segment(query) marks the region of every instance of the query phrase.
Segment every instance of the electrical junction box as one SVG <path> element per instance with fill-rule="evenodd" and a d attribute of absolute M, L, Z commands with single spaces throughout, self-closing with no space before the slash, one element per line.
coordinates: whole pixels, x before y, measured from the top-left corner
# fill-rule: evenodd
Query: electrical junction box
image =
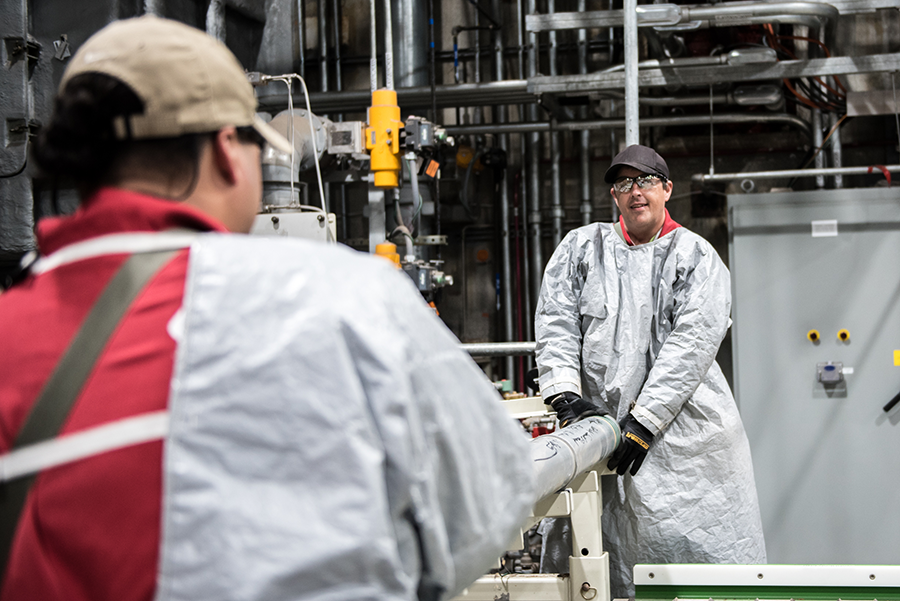
<path fill-rule="evenodd" d="M 256 215 L 250 234 L 255 235 L 281 236 L 308 239 L 332 243 L 336 242 L 336 229 L 335 214 L 319 212 L 284 211 L 286 212 L 264 213 Z"/>
<path fill-rule="evenodd" d="M 346 121 L 344 122 L 332 122 L 328 130 L 327 145 L 327 152 L 330 154 L 348 154 L 353 155 L 366 154 L 364 132 L 366 125 L 365 123 L 356 121 Z"/>
<path fill-rule="evenodd" d="M 735 396 L 750 445 L 769 563 L 776 564 L 900 564 L 900 510 L 900 407 L 886 413 L 883 408 L 900 390 L 900 367 L 894 362 L 894 351 L 900 348 L 900 276 L 896 267 L 900 251 L 900 188 L 832 189 L 728 196 L 729 266 L 732 276 L 732 334 Z"/>

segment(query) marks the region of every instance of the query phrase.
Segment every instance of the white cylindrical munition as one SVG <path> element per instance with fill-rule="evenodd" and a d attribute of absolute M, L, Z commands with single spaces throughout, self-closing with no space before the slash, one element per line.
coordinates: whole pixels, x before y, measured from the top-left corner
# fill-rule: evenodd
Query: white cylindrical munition
<path fill-rule="evenodd" d="M 621 433 L 617 423 L 609 416 L 588 418 L 552 433 L 541 436 L 531 441 L 531 449 L 537 484 L 537 501 L 564 488 L 576 476 L 592 468 L 609 457 L 617 447 L 621 439 Z"/>

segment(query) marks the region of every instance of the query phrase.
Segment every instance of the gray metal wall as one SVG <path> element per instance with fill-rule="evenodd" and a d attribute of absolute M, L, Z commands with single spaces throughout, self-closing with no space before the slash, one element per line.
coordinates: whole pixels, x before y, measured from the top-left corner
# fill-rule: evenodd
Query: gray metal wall
<path fill-rule="evenodd" d="M 735 392 L 751 444 L 770 563 L 900 564 L 900 407 L 886 415 L 881 409 L 900 389 L 900 368 L 894 354 L 900 345 L 900 189 L 876 188 L 728 196 L 730 245 L 734 300 L 733 325 Z M 852 370 L 842 385 L 829 390 L 817 381 L 817 362 L 841 362 Z M 836 220 L 838 236 L 812 237 L 812 221 Z M 821 341 L 815 344 L 806 337 L 811 328 L 820 331 Z M 849 342 L 838 341 L 837 331 L 847 328 L 851 336 Z"/>

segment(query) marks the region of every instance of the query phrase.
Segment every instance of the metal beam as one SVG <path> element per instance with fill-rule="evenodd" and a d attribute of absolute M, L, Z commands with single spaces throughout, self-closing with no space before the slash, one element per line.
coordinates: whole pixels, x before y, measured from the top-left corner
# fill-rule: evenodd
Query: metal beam
<path fill-rule="evenodd" d="M 774 80 L 792 78 L 863 73 L 888 72 L 900 70 L 900 52 L 856 57 L 837 57 L 821 59 L 782 61 L 775 63 L 757 63 L 753 64 L 671 68 L 658 68 L 641 70 L 638 77 L 638 87 L 681 86 L 698 86 L 726 82 Z M 623 89 L 625 85 L 625 74 L 621 72 L 581 75 L 570 75 L 554 77 L 536 76 L 529 80 L 528 91 L 534 94 L 580 94 L 607 89 Z"/>

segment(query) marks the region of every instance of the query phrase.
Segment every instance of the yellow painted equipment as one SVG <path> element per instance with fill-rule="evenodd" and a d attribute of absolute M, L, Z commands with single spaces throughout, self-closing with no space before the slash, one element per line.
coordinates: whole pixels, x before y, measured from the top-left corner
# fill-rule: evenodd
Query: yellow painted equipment
<path fill-rule="evenodd" d="M 399 155 L 400 149 L 400 130 L 404 125 L 400 118 L 400 109 L 397 103 L 397 95 L 394 90 L 380 89 L 372 92 L 372 104 L 368 111 L 368 120 L 369 126 L 366 130 L 366 147 L 370 155 L 370 170 L 374 175 L 374 186 L 381 188 L 396 188 L 399 184 L 399 174 L 401 167 Z"/>
<path fill-rule="evenodd" d="M 400 259 L 396 245 L 390 242 L 384 242 L 376 245 L 375 256 L 379 256 L 384 258 L 393 263 L 396 267 L 400 268 Z"/>

